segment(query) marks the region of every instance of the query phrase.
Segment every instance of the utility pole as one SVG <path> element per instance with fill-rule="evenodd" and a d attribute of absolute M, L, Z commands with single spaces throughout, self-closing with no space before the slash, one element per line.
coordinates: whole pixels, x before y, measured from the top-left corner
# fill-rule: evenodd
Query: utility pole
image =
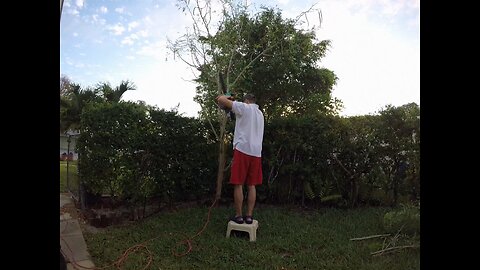
<path fill-rule="evenodd" d="M 66 179 L 67 183 L 67 189 L 70 190 L 69 179 L 69 167 L 70 153 L 70 149 L 71 137 L 72 135 L 67 133 L 67 151 L 67 175 Z"/>

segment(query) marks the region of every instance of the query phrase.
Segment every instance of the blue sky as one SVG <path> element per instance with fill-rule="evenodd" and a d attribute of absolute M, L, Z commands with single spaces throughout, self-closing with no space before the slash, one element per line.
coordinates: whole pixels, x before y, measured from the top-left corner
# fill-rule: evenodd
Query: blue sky
<path fill-rule="evenodd" d="M 135 101 L 140 100 L 160 108 L 171 109 L 179 105 L 178 110 L 186 116 L 196 116 L 201 107 L 193 101 L 196 85 L 189 81 L 194 77 L 191 71 L 183 62 L 174 59 L 167 47 L 167 39 L 174 40 L 185 32 L 185 28 L 191 25 L 190 19 L 175 6 L 177 0 L 64 0 L 60 31 L 60 73 L 83 87 L 95 86 L 98 82 L 108 82 L 113 86 L 118 86 L 122 80 L 131 80 L 138 90 L 125 92 L 123 99 Z M 317 40 L 330 39 L 332 45 L 325 58 L 321 60 L 320 65 L 335 72 L 339 80 L 333 91 L 333 95 L 343 101 L 344 107 L 340 114 L 345 116 L 371 114 L 390 104 L 398 106 L 411 102 L 420 103 L 420 45 L 419 20 L 420 0 L 307 0 L 303 1 L 289 0 L 247 0 L 253 10 L 258 10 L 261 4 L 281 9 L 284 17 L 294 18 L 314 4 L 322 11 L 323 21 L 317 32 Z M 316 18 L 313 13 L 308 22 L 314 25 Z"/>

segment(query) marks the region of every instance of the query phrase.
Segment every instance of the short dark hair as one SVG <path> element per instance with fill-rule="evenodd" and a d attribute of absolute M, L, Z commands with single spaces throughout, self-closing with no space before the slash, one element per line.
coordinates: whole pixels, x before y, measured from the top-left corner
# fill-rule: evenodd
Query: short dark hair
<path fill-rule="evenodd" d="M 248 100 L 253 103 L 257 102 L 256 101 L 255 95 L 254 95 L 250 93 L 249 93 L 244 96 L 244 100 Z"/>

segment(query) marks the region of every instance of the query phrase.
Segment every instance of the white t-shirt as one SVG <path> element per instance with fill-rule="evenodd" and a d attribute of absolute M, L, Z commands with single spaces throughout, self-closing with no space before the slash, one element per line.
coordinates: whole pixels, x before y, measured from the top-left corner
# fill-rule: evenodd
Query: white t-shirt
<path fill-rule="evenodd" d="M 263 114 L 259 109 L 257 104 L 249 104 L 241 102 L 233 101 L 232 110 L 235 114 L 236 120 L 233 144 L 233 148 L 238 150 L 245 154 L 257 157 L 261 157 L 262 146 L 264 130 L 264 118 Z"/>

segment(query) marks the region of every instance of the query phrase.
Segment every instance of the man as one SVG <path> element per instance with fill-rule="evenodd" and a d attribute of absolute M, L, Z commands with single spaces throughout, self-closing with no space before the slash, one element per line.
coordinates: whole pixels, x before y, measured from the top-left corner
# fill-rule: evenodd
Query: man
<path fill-rule="evenodd" d="M 236 114 L 236 119 L 233 143 L 234 152 L 232 161 L 230 182 L 234 187 L 234 198 L 235 216 L 231 218 L 235 222 L 240 224 L 244 223 L 251 224 L 253 221 L 253 213 L 256 197 L 256 190 L 255 186 L 262 184 L 262 170 L 261 157 L 264 129 L 264 117 L 257 104 L 254 94 L 246 94 L 243 101 L 244 102 L 232 101 L 229 96 L 221 95 L 216 98 L 217 102 L 221 108 L 232 110 Z M 243 195 L 243 185 L 246 184 L 248 189 L 246 215 L 242 217 Z"/>

